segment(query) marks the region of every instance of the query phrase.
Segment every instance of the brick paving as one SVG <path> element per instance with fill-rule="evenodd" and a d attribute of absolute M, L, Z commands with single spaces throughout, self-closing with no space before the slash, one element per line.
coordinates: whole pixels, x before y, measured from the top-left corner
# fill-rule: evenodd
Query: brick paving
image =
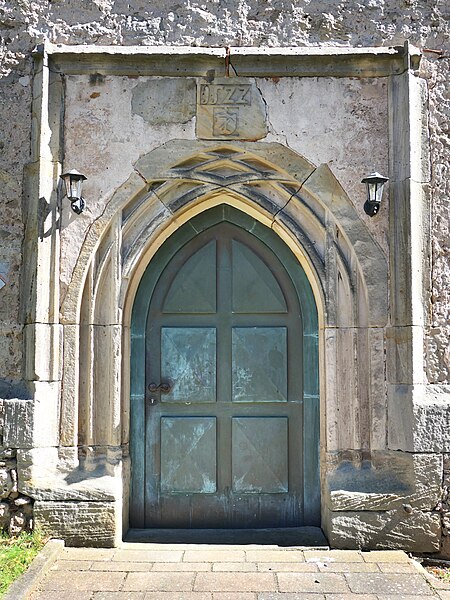
<path fill-rule="evenodd" d="M 328 550 L 303 550 L 297 547 L 238 545 L 165 544 L 123 543 L 119 549 L 90 549 L 66 548 L 29 600 L 450 600 L 450 589 L 444 589 L 442 584 L 433 586 L 423 572 L 405 553 L 398 551 L 379 551 L 369 552 Z"/>

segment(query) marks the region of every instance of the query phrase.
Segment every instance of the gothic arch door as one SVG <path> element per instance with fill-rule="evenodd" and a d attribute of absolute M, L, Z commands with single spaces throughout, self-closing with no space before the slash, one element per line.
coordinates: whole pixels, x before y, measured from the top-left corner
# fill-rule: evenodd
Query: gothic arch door
<path fill-rule="evenodd" d="M 307 427 L 314 423 L 315 431 L 305 431 L 305 401 L 304 360 L 304 316 L 298 292 L 290 272 L 269 240 L 277 237 L 268 229 L 265 241 L 230 220 L 223 219 L 207 227 L 174 249 L 172 237 L 167 243 L 171 249 L 159 253 L 145 323 L 145 397 L 141 413 L 140 440 L 134 440 L 133 453 L 141 474 L 133 474 L 133 487 L 139 486 L 139 500 L 132 503 L 131 526 L 189 528 L 235 528 L 284 527 L 318 523 L 318 418 L 306 415 Z M 253 220 L 253 227 L 266 229 Z"/>

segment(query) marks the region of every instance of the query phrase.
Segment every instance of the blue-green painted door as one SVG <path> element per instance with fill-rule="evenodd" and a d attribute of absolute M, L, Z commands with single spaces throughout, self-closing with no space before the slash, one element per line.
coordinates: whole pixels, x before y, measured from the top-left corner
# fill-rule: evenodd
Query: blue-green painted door
<path fill-rule="evenodd" d="M 314 301 L 304 273 L 288 250 L 272 232 L 238 212 L 225 206 L 208 212 L 183 228 L 164 245 L 145 274 L 137 296 L 133 318 L 132 411 L 132 466 L 133 472 L 130 521 L 133 527 L 223 528 L 280 527 L 319 523 L 317 359 L 317 322 Z M 305 373 L 305 363 L 316 372 Z"/>

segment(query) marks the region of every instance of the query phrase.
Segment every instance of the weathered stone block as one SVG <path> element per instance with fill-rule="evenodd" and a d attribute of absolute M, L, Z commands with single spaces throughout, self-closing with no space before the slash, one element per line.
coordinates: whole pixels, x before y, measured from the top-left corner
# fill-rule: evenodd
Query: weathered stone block
<path fill-rule="evenodd" d="M 61 379 L 62 357 L 62 325 L 37 323 L 26 325 L 24 329 L 24 335 L 26 350 L 25 376 L 28 381 L 57 381 Z"/>
<path fill-rule="evenodd" d="M 402 450 L 408 452 L 450 452 L 450 386 L 438 385 L 397 385 L 388 387 L 388 410 L 389 414 L 388 431 L 388 445 L 391 450 Z"/>
<path fill-rule="evenodd" d="M 33 399 L 21 400 L 17 399 L 5 400 L 5 419 L 3 441 L 4 445 L 13 448 L 27 448 L 57 445 L 59 434 L 59 416 L 58 412 L 60 387 L 58 382 L 37 382 L 30 383 Z"/>
<path fill-rule="evenodd" d="M 5 410 L 4 441 L 5 445 L 17 448 L 31 448 L 33 445 L 33 431 L 34 427 L 33 400 L 27 400 L 13 399 L 4 401 Z"/>
<path fill-rule="evenodd" d="M 35 449 L 18 451 L 17 464 L 19 476 L 19 491 L 38 500 L 47 501 L 74 501 L 109 502 L 120 498 L 122 494 L 122 487 L 120 466 L 116 466 L 116 477 L 109 476 L 107 466 L 99 460 L 95 468 L 88 472 L 78 467 L 78 463 L 75 459 L 77 454 L 77 448 L 37 448 Z"/>
<path fill-rule="evenodd" d="M 186 123 L 195 116 L 196 104 L 196 79 L 186 78 L 151 78 L 145 79 L 133 88 L 131 105 L 133 113 L 140 116 L 151 125 L 164 125 L 175 123 Z M 160 101 L 164 97 L 164 102 Z"/>
<path fill-rule="evenodd" d="M 378 451 L 362 458 L 359 453 L 338 453 L 328 456 L 330 470 L 328 477 L 330 491 L 329 505 L 332 511 L 385 511 L 408 506 L 412 508 L 429 511 L 434 509 L 442 498 L 442 454 L 409 454 L 401 452 Z"/>
<path fill-rule="evenodd" d="M 117 545 L 117 532 L 121 529 L 116 526 L 118 505 L 113 502 L 56 502 L 36 501 L 34 505 L 34 516 L 36 525 L 46 534 L 57 538 L 64 539 L 67 545 L 72 546 L 113 547 Z"/>
<path fill-rule="evenodd" d="M 423 383 L 423 331 L 421 327 L 408 327 L 392 327 L 386 328 L 386 350 L 387 354 L 386 359 L 387 374 L 386 378 L 389 383 L 400 384 L 419 384 Z"/>
<path fill-rule="evenodd" d="M 440 515 L 436 513 L 413 512 L 408 514 L 402 509 L 383 512 L 354 512 L 330 513 L 327 530 L 330 545 L 335 548 L 352 549 L 356 548 L 369 549 L 400 549 L 413 552 L 435 552 L 439 551 L 441 534 L 440 521 Z"/>

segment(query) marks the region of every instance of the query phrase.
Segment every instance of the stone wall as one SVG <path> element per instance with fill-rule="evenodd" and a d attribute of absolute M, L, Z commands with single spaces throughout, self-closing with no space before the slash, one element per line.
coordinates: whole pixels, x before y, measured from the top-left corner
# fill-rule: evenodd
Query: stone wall
<path fill-rule="evenodd" d="M 0 402 L 0 531 L 5 531 L 12 535 L 16 535 L 23 531 L 30 531 L 33 527 L 33 500 L 29 497 L 19 492 L 18 487 L 17 452 L 15 449 L 7 448 L 3 447 L 3 418 L 4 412 L 2 399 Z"/>
<path fill-rule="evenodd" d="M 59 43 L 74 44 L 163 44 L 205 46 L 315 46 L 320 44 L 354 46 L 401 45 L 406 38 L 423 50 L 422 72 L 429 85 L 430 117 L 430 137 L 432 148 L 432 257 L 428 336 L 426 341 L 427 375 L 430 383 L 450 382 L 450 287 L 448 263 L 449 217 L 449 168 L 450 160 L 448 78 L 449 65 L 448 28 L 450 8 L 445 0 L 431 2 L 412 0 L 369 0 L 342 3 L 298 0 L 294 3 L 275 0 L 264 2 L 236 0 L 206 7 L 196 1 L 185 5 L 168 1 L 153 4 L 135 1 L 51 2 L 45 0 L 20 2 L 7 2 L 0 10 L 1 62 L 0 111 L 3 133 L 0 156 L 0 174 L 2 201 L 2 223 L 0 231 L 0 275 L 3 268 L 9 282 L 0 292 L 0 314 L 2 342 L 0 346 L 0 394 L 10 393 L 9 387 L 21 381 L 21 320 L 19 306 L 19 273 L 23 227 L 21 215 L 22 170 L 30 154 L 32 49 L 46 39 Z"/>
<path fill-rule="evenodd" d="M 450 8 L 445 0 L 431 2 L 411 0 L 366 0 L 346 2 L 296 1 L 271 0 L 262 3 L 255 0 L 212 3 L 189 3 L 98 0 L 92 2 L 33 0 L 7 2 L 0 10 L 0 120 L 3 134 L 0 145 L 0 204 L 2 211 L 0 230 L 0 274 L 6 282 L 0 290 L 0 398 L 31 398 L 32 392 L 23 385 L 23 363 L 21 298 L 29 291 L 20 287 L 21 252 L 23 241 L 22 196 L 23 170 L 30 159 L 31 131 L 32 48 L 48 39 L 55 43 L 74 44 L 225 46 L 303 46 L 332 45 L 353 46 L 402 45 L 406 38 L 423 51 L 420 74 L 427 82 L 429 109 L 428 121 L 431 150 L 430 215 L 431 259 L 427 267 L 429 274 L 429 295 L 426 299 L 427 322 L 425 345 L 426 367 L 425 380 L 445 392 L 444 386 L 450 383 L 450 288 L 449 243 L 450 150 L 448 74 L 450 65 L 448 35 Z M 15 513 L 15 523 L 29 517 L 20 506 L 30 506 L 14 487 L 15 449 L 0 448 L 0 479 L 2 498 L 0 506 L 0 524 L 11 523 L 2 519 L 1 511 Z M 444 528 L 444 551 L 450 556 L 447 536 L 449 507 L 446 494 L 441 509 Z M 447 425 L 444 405 L 436 422 Z M 380 246 L 386 247 L 386 241 L 378 231 Z M 441 450 L 438 443 L 429 452 L 437 453 Z M 69 268 L 73 256 L 68 258 L 65 268 Z"/>

